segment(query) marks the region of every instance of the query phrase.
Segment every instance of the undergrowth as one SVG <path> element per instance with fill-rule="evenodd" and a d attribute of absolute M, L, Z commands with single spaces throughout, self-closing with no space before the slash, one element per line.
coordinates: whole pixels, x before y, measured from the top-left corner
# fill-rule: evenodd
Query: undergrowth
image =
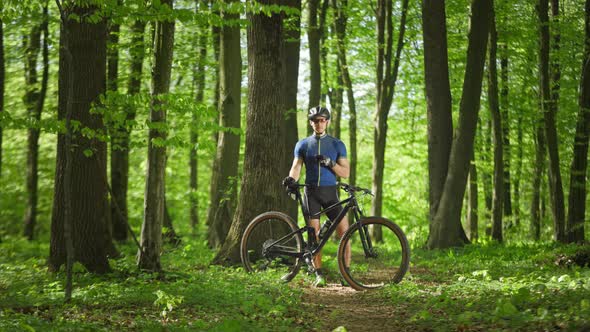
<path fill-rule="evenodd" d="M 73 297 L 71 303 L 63 304 L 65 273 L 47 273 L 48 245 L 15 238 L 4 238 L 0 246 L 0 331 L 165 330 L 250 331 L 303 331 L 321 328 L 321 313 L 304 311 L 302 287 L 307 287 L 301 279 L 288 285 L 280 283 L 277 276 L 249 275 L 240 268 L 229 268 L 209 265 L 214 253 L 206 247 L 203 240 L 185 238 L 179 248 L 167 248 L 162 257 L 163 275 L 140 272 L 135 265 L 136 249 L 130 244 L 120 247 L 124 257 L 110 262 L 114 272 L 99 276 L 86 273 L 81 266 L 75 265 Z M 375 292 L 371 297 L 395 311 L 398 322 L 408 330 L 439 331 L 590 331 L 590 268 L 560 262 L 585 248 L 551 244 L 518 244 L 514 245 L 478 244 L 450 250 L 429 251 L 413 248 L 410 272 L 402 282 Z M 324 263 L 332 278 L 338 278 L 333 245 L 326 247 Z"/>

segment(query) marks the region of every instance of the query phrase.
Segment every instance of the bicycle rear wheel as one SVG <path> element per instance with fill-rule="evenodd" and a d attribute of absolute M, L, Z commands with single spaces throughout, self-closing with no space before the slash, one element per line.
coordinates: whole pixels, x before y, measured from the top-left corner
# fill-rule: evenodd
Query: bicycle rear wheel
<path fill-rule="evenodd" d="M 343 236 L 340 242 L 338 250 L 338 261 L 341 274 L 351 287 L 357 290 L 365 290 L 378 288 L 390 283 L 399 283 L 409 268 L 410 254 L 410 248 L 405 235 L 399 226 L 384 218 L 376 217 L 369 217 L 351 226 Z M 368 231 L 373 227 L 382 227 L 383 241 L 378 242 L 373 240 Z M 351 252 L 350 262 L 346 262 L 345 249 L 350 244 Z M 364 232 L 360 233 L 361 226 Z"/>
<path fill-rule="evenodd" d="M 301 264 L 300 259 L 286 253 L 298 254 L 302 252 L 303 240 L 301 233 L 297 232 L 298 228 L 291 218 L 283 213 L 277 212 L 266 212 L 253 219 L 247 227 L 242 237 L 240 248 L 241 259 L 245 269 L 249 272 L 259 272 L 274 273 L 281 276 L 281 280 L 289 282 L 298 273 Z"/>

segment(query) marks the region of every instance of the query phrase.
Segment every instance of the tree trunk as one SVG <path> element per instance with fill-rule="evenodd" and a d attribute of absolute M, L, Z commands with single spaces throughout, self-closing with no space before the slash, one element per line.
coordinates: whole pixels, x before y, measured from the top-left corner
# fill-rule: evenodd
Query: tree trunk
<path fill-rule="evenodd" d="M 491 236 L 492 205 L 493 197 L 493 177 L 488 170 L 489 166 L 483 168 L 480 173 L 482 180 L 485 207 L 483 216 L 486 236 Z M 482 160 L 485 165 L 492 165 L 492 132 L 492 121 L 488 118 L 484 128 L 481 124 L 480 127 L 482 131 L 483 140 L 482 144 L 483 148 L 482 155 Z"/>
<path fill-rule="evenodd" d="M 309 0 L 308 15 L 308 39 L 309 57 L 310 75 L 309 82 L 310 86 L 309 95 L 308 109 L 320 105 L 321 100 L 321 79 L 320 44 L 320 32 L 318 22 L 318 11 L 320 3 L 320 0 Z M 311 126 L 306 126 L 308 135 L 311 135 L 312 131 Z"/>
<path fill-rule="evenodd" d="M 469 230 L 469 238 L 471 242 L 476 242 L 478 238 L 478 196 L 477 173 L 477 169 L 473 159 L 473 157 L 470 166 L 468 185 L 468 204 L 467 223 Z"/>
<path fill-rule="evenodd" d="M 40 96 L 37 75 L 37 60 L 39 52 L 41 48 L 41 24 L 35 24 L 31 29 L 29 35 L 24 37 L 23 41 L 25 49 L 24 69 L 25 75 L 25 94 L 23 98 L 29 119 L 33 123 L 37 123 L 40 119 L 41 113 L 37 113 Z M 33 240 L 37 214 L 38 175 L 38 171 L 39 130 L 33 125 L 28 131 L 27 171 L 27 204 L 25 210 L 23 235 L 29 240 Z"/>
<path fill-rule="evenodd" d="M 211 183 L 210 200 L 208 219 L 208 238 L 209 246 L 214 248 L 219 246 L 223 243 L 231 225 L 231 221 L 234 213 L 237 194 L 237 184 L 240 138 L 239 134 L 233 133 L 228 129 L 240 129 L 241 111 L 241 69 L 240 32 L 239 26 L 233 25 L 225 25 L 221 28 L 220 67 L 220 103 L 218 107 L 220 115 L 220 124 L 224 129 L 219 132 L 216 158 L 214 164 Z M 235 20 L 239 18 L 239 14 L 222 13 L 224 19 Z"/>
<path fill-rule="evenodd" d="M 357 150 L 357 132 L 356 105 L 351 77 L 349 71 L 346 54 L 346 30 L 348 17 L 347 13 L 348 9 L 348 0 L 332 0 L 335 11 L 335 25 L 337 38 L 338 60 L 338 65 L 340 69 L 342 83 L 346 90 L 348 104 L 349 118 L 349 152 L 350 172 L 348 181 L 350 185 L 355 186 L 356 182 Z"/>
<path fill-rule="evenodd" d="M 462 245 L 468 242 L 460 221 L 462 203 L 467 181 L 470 160 L 473 153 L 473 146 L 478 116 L 487 43 L 490 27 L 490 22 L 493 0 L 472 0 L 469 37 L 467 56 L 467 63 L 465 75 L 456 137 L 453 141 L 449 162 L 449 168 L 439 206 L 431 227 L 431 232 L 428 242 L 428 248 L 445 248 Z"/>
<path fill-rule="evenodd" d="M 100 95 L 105 92 L 106 78 L 106 22 L 89 23 L 83 20 L 64 19 L 60 36 L 59 94 L 58 115 L 59 120 L 66 119 L 67 134 L 58 134 L 55 188 L 52 215 L 49 265 L 50 271 L 56 271 L 66 262 L 67 252 L 74 252 L 73 260 L 80 262 L 89 271 L 95 273 L 103 273 L 110 270 L 107 258 L 107 244 L 99 234 L 105 234 L 106 221 L 107 217 L 105 209 L 107 195 L 106 172 L 106 144 L 96 139 L 90 139 L 83 136 L 79 130 L 70 134 L 69 120 L 80 122 L 82 127 L 101 131 L 105 129 L 100 115 L 90 113 L 91 103 L 97 102 Z M 64 14 L 65 19 L 75 13 L 79 17 L 92 16 L 97 9 L 96 7 L 83 7 L 69 6 Z M 66 249 L 68 239 L 72 240 L 70 249 Z"/>
<path fill-rule="evenodd" d="M 445 180 L 447 174 L 449 157 L 451 149 L 453 133 L 452 114 L 452 104 L 449 79 L 445 5 L 445 0 L 423 0 L 422 5 L 423 36 L 424 42 L 424 60 L 425 86 L 427 106 L 428 130 L 428 159 L 429 181 L 429 214 L 431 223 L 436 214 L 442 194 Z"/>
<path fill-rule="evenodd" d="M 118 79 L 119 57 L 119 42 L 120 24 L 112 21 L 109 25 L 108 34 L 107 63 L 107 90 L 110 91 L 117 92 L 118 88 Z M 122 6 L 122 0 L 117 0 L 117 6 Z"/>
<path fill-rule="evenodd" d="M 498 98 L 497 59 L 497 34 L 495 20 L 495 12 L 492 10 L 491 16 L 489 56 L 488 69 L 488 98 L 492 121 L 494 150 L 494 179 L 492 209 L 492 239 L 499 242 L 503 241 L 502 229 L 503 223 L 502 217 L 504 212 L 503 208 L 504 198 L 504 178 L 503 133 L 501 116 Z"/>
<path fill-rule="evenodd" d="M 504 181 L 504 202 L 503 206 L 504 210 L 504 216 L 508 219 L 507 221 L 511 226 L 512 222 L 511 218 L 513 213 L 511 187 L 511 163 L 510 128 L 509 108 L 510 108 L 508 100 L 509 91 L 508 82 L 508 49 L 506 36 L 502 35 L 504 40 L 500 45 L 500 76 L 501 80 L 500 97 L 500 101 L 499 105 L 501 114 L 502 128 L 503 153 L 504 173 L 503 177 Z"/>
<path fill-rule="evenodd" d="M 169 91 L 173 55 L 174 35 L 174 22 L 164 21 L 158 21 L 156 24 L 154 42 L 154 63 L 152 71 L 152 104 L 150 112 L 150 121 L 152 125 L 157 125 L 160 129 L 153 126 L 149 129 L 148 154 L 148 163 L 146 181 L 144 208 L 144 219 L 141 231 L 141 247 L 138 253 L 138 268 L 150 271 L 161 271 L 160 257 L 162 244 L 162 226 L 164 221 L 165 205 L 165 184 L 166 148 L 162 141 L 166 139 L 167 135 L 165 127 L 166 123 L 166 106 L 161 97 Z M 173 8 L 173 0 L 162 0 L 162 4 Z"/>
<path fill-rule="evenodd" d="M 530 226 L 531 234 L 534 240 L 539 240 L 540 236 L 541 214 L 541 187 L 543 171 L 545 165 L 546 153 L 546 147 L 543 122 L 541 118 L 537 119 L 536 140 L 536 147 L 535 162 L 533 178 L 533 192 L 531 206 L 531 224 Z"/>
<path fill-rule="evenodd" d="M 402 5 L 402 15 L 400 21 L 399 31 L 395 55 L 392 53 L 393 47 L 393 15 L 392 0 L 379 0 L 377 11 L 377 44 L 377 66 L 376 71 L 377 107 L 375 119 L 374 136 L 374 151 L 372 177 L 373 178 L 372 189 L 374 195 L 371 208 L 371 215 L 378 216 L 382 216 L 383 190 L 383 184 L 387 130 L 387 122 L 388 116 L 392 103 L 395 90 L 401 54 L 404 44 L 404 39 L 405 29 L 408 7 L 408 0 L 403 0 Z M 374 237 L 376 241 L 381 241 L 381 229 L 377 226 L 374 230 Z"/>
<path fill-rule="evenodd" d="M 572 163 L 570 169 L 570 186 L 568 210 L 567 231 L 567 241 L 571 243 L 583 243 L 585 237 L 584 228 L 586 205 L 586 180 L 589 138 L 590 134 L 590 0 L 585 0 L 585 44 L 583 65 L 580 83 L 579 110 L 573 149 L 574 153 Z"/>
<path fill-rule="evenodd" d="M 111 212 L 112 233 L 115 240 L 124 241 L 128 238 L 128 206 L 127 201 L 128 183 L 129 161 L 129 149 L 130 135 L 132 128 L 132 123 L 135 119 L 136 113 L 135 106 L 131 105 L 125 109 L 127 113 L 126 117 L 127 123 L 124 124 L 122 128 L 115 129 L 111 153 L 111 183 L 112 189 Z M 132 36 L 131 41 L 130 53 L 131 57 L 129 78 L 127 88 L 127 95 L 134 96 L 140 92 L 141 86 L 142 70 L 145 53 L 144 37 L 145 27 L 145 23 L 139 20 L 134 22 L 131 31 Z"/>
<path fill-rule="evenodd" d="M 215 63 L 220 64 L 220 47 L 221 41 L 220 37 L 221 29 L 218 24 L 211 24 L 211 30 L 212 40 L 213 52 Z M 213 72 L 215 72 L 215 86 L 214 91 L 213 104 L 216 107 L 218 107 L 220 103 L 220 73 L 218 69 Z M 216 0 L 210 0 L 211 7 L 214 14 L 220 15 L 219 10 L 216 5 Z M 213 134 L 213 140 L 216 147 L 218 143 L 219 132 L 215 130 Z M 220 115 L 218 115 L 217 123 L 221 123 Z M 211 166 L 213 169 L 215 161 L 214 157 Z"/>
<path fill-rule="evenodd" d="M 257 215 L 266 211 L 284 209 L 287 197 L 280 183 L 285 171 L 281 168 L 283 164 L 281 160 L 292 157 L 284 146 L 285 124 L 283 107 L 284 97 L 284 68 L 282 62 L 284 49 L 284 36 L 282 15 L 275 13 L 268 15 L 261 13 L 249 13 L 248 38 L 248 106 L 244 161 L 242 182 L 238 204 L 228 236 L 214 260 L 216 264 L 238 263 L 240 259 L 239 247 L 242 234 L 248 223 Z M 279 1 L 260 1 L 262 5 L 275 4 Z"/>
<path fill-rule="evenodd" d="M 551 208 L 554 224 L 554 240 L 561 242 L 566 241 L 565 230 L 565 220 L 564 197 L 559 162 L 558 139 L 555 120 L 557 108 L 557 102 L 559 79 L 559 71 L 556 67 L 556 60 L 552 61 L 553 82 L 551 82 L 549 63 L 550 58 L 550 54 L 548 7 L 548 0 L 538 0 L 537 8 L 540 24 L 540 53 L 539 60 L 540 88 L 545 129 L 545 136 L 547 140 L 547 145 L 549 157 L 549 179 Z"/>
<path fill-rule="evenodd" d="M 285 119 L 286 140 L 285 145 L 288 152 L 293 150 L 288 150 L 295 146 L 298 140 L 297 113 L 297 97 L 300 54 L 300 35 L 301 17 L 297 15 L 291 19 L 293 28 L 285 30 L 285 50 L 284 54 L 285 60 L 285 104 L 284 109 L 286 110 Z M 286 213 L 294 219 L 292 220 L 297 220 L 299 205 L 294 201 L 289 200 L 286 206 Z M 302 5 L 301 0 L 287 0 L 286 5 L 301 11 Z M 291 154 L 287 152 L 287 156 L 283 161 L 282 170 L 289 171 L 292 161 Z"/>
<path fill-rule="evenodd" d="M 190 129 L 190 140 L 191 144 L 189 165 L 190 171 L 190 223 L 193 234 L 196 234 L 196 228 L 199 222 L 198 209 L 198 199 L 197 195 L 198 187 L 198 150 L 197 146 L 199 141 L 198 128 L 200 120 L 200 116 L 198 111 L 192 113 L 192 125 Z M 193 80 L 195 88 L 195 102 L 198 104 L 204 104 L 205 80 L 205 66 L 207 54 L 207 38 L 209 27 L 208 23 L 203 23 L 204 25 L 199 28 L 197 46 L 198 52 L 193 73 Z M 196 14 L 200 10 L 204 12 L 208 11 L 208 5 L 207 0 L 195 0 L 196 9 L 195 7 Z"/>
<path fill-rule="evenodd" d="M 523 133 L 522 114 L 517 114 L 517 132 L 516 153 L 515 164 L 514 168 L 515 172 L 514 183 L 514 203 L 513 207 L 514 215 L 514 221 L 516 226 L 520 226 L 521 216 L 521 206 L 520 208 L 521 194 L 520 186 L 522 175 L 523 147 Z"/>
<path fill-rule="evenodd" d="M 3 119 L 4 103 L 5 79 L 5 65 L 4 50 L 3 21 L 0 16 L 0 119 Z M 2 173 L 2 150 L 3 126 L 0 120 L 0 180 Z"/>
<path fill-rule="evenodd" d="M 164 217 L 163 226 L 166 230 L 163 235 L 164 239 L 170 244 L 174 246 L 178 246 L 181 242 L 181 238 L 177 234 L 174 228 L 172 223 L 172 219 L 170 215 L 167 202 L 165 202 L 164 211 Z"/>

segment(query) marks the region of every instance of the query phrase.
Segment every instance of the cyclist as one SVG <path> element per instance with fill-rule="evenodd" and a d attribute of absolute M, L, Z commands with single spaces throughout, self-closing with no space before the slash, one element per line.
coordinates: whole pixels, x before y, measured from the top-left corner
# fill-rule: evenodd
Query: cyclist
<path fill-rule="evenodd" d="M 326 130 L 330 122 L 331 112 L 325 107 L 318 106 L 310 109 L 308 115 L 309 123 L 314 131 L 313 135 L 299 141 L 296 145 L 294 151 L 294 159 L 288 176 L 283 181 L 283 185 L 288 187 L 299 179 L 302 166 L 305 163 L 306 173 L 306 184 L 304 196 L 304 204 L 307 208 L 310 216 L 317 213 L 322 209 L 339 202 L 337 183 L 337 177 L 348 178 L 350 172 L 350 168 L 346 153 L 346 148 L 343 142 L 338 139 L 327 134 Z M 316 279 L 314 284 L 317 288 L 326 286 L 326 281 L 321 269 L 321 252 L 314 257 L 313 263 L 316 270 Z M 339 239 L 349 227 L 348 219 L 345 215 L 336 230 Z M 320 219 L 310 219 L 310 226 L 314 228 L 317 237 L 320 230 Z M 341 206 L 327 213 L 331 221 L 336 218 L 342 209 Z M 350 262 L 350 245 L 346 248 L 345 261 L 348 266 Z"/>

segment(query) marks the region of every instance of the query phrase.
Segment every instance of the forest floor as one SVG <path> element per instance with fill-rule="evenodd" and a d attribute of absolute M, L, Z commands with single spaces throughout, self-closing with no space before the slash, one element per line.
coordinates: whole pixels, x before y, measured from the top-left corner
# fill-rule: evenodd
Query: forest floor
<path fill-rule="evenodd" d="M 343 287 L 339 284 L 328 284 L 328 287 L 322 288 L 307 287 L 304 291 L 303 303 L 307 307 L 309 311 L 317 313 L 317 331 L 332 331 L 338 328 L 343 328 L 347 331 L 404 331 L 404 321 L 408 314 L 403 307 L 394 306 L 388 301 L 378 296 L 373 292 L 358 292 L 349 287 Z"/>
<path fill-rule="evenodd" d="M 386 331 L 590 331 L 590 269 L 588 262 L 590 247 L 558 245 L 554 243 L 532 244 L 477 244 L 455 249 L 432 251 L 413 249 L 410 270 L 399 284 L 389 285 L 378 290 L 361 292 L 340 285 L 334 245 L 325 247 L 323 266 L 327 273 L 328 288 L 313 288 L 313 278 L 302 271 L 290 284 L 281 283 L 275 274 L 262 275 L 245 273 L 242 268 L 210 265 L 214 252 L 206 248 L 205 241 L 187 239 L 180 247 L 167 247 L 161 261 L 166 273 L 162 276 L 137 270 L 135 259 L 136 250 L 131 242 L 121 247 L 124 254 L 120 259 L 111 261 L 112 273 L 98 276 L 88 273 L 77 264 L 74 268 L 74 289 L 72 303 L 63 303 L 64 272 L 47 273 L 48 241 L 29 242 L 18 237 L 5 237 L 0 246 L 0 331 L 224 331 L 337 331 L 341 332 Z"/>

